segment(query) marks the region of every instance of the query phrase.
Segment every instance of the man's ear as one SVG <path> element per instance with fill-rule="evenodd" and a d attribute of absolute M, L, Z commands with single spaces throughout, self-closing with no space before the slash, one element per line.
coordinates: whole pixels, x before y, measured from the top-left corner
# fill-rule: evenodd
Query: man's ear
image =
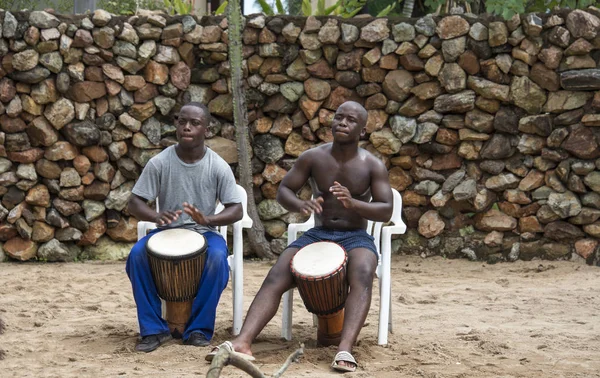
<path fill-rule="evenodd" d="M 367 132 L 366 127 L 363 127 L 360 134 L 360 138 L 363 139 L 366 135 Z"/>

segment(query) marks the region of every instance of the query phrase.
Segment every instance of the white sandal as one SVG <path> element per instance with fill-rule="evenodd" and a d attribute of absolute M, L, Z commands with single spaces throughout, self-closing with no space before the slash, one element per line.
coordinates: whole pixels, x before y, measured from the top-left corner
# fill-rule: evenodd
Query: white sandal
<path fill-rule="evenodd" d="M 352 354 L 346 351 L 339 351 L 335 356 L 331 366 L 334 370 L 342 372 L 352 372 L 356 371 L 358 365 L 355 359 Z M 347 362 L 354 364 L 353 367 L 341 365 L 338 364 L 338 361 L 342 361 Z"/>
<path fill-rule="evenodd" d="M 230 341 L 226 341 L 221 344 L 215 347 L 205 356 L 205 360 L 209 362 L 211 362 L 221 348 L 228 350 L 231 353 L 244 359 L 248 361 L 255 361 L 255 357 L 252 356 L 244 353 L 236 352 L 234 349 L 233 345 Z"/>

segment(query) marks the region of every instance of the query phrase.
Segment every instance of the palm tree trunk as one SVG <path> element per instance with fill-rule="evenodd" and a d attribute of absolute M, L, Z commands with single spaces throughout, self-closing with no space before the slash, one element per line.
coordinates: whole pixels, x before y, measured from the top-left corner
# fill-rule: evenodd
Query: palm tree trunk
<path fill-rule="evenodd" d="M 248 195 L 248 213 L 254 222 L 253 227 L 247 230 L 250 245 L 258 257 L 271 259 L 275 257 L 265 236 L 264 227 L 260 219 L 254 199 L 250 153 L 250 149 L 247 125 L 248 121 L 243 84 L 242 65 L 242 17 L 240 7 L 240 0 L 230 0 L 228 6 L 229 44 L 229 56 L 231 67 L 231 74 L 234 116 L 234 122 L 236 130 L 236 140 L 238 152 L 239 176 L 240 185 L 245 189 Z"/>

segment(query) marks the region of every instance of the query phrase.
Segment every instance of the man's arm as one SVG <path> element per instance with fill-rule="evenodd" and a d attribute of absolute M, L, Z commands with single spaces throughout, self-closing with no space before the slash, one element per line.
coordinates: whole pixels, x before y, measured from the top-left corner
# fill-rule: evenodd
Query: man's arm
<path fill-rule="evenodd" d="M 204 226 L 211 226 L 215 227 L 229 225 L 241 220 L 243 216 L 243 207 L 241 203 L 224 204 L 224 210 L 217 214 L 206 216 L 194 206 L 186 202 L 183 205 L 185 212 L 190 215 L 195 222 Z"/>
<path fill-rule="evenodd" d="M 381 161 L 373 157 L 370 157 L 368 163 L 372 167 L 370 188 L 372 197 L 371 202 L 366 202 L 354 199 L 347 188 L 336 182 L 330 189 L 333 195 L 342 202 L 345 207 L 354 210 L 362 217 L 366 219 L 378 222 L 386 222 L 390 220 L 393 210 L 393 196 L 389 182 L 387 170 Z"/>
<path fill-rule="evenodd" d="M 296 212 L 300 212 L 305 214 L 314 213 L 320 214 L 322 210 L 321 204 L 323 201 L 322 197 L 306 201 L 299 199 L 296 194 L 308 180 L 311 174 L 312 164 L 311 152 L 304 152 L 297 160 L 290 171 L 285 176 L 281 182 L 278 190 L 276 199 L 283 207 L 289 211 Z"/>
<path fill-rule="evenodd" d="M 132 194 L 128 202 L 128 209 L 129 213 L 135 216 L 138 220 L 154 222 L 161 226 L 177 220 L 182 211 L 181 210 L 175 211 L 165 211 L 158 213 L 148 205 L 145 199 L 135 194 Z"/>

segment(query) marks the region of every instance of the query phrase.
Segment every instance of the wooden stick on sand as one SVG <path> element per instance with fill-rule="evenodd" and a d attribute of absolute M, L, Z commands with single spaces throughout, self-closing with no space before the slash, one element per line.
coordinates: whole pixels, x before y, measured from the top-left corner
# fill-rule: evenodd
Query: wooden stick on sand
<path fill-rule="evenodd" d="M 235 353 L 231 353 L 225 348 L 221 348 L 215 356 L 207 373 L 206 378 L 218 378 L 224 366 L 232 365 L 244 371 L 254 378 L 267 378 L 268 376 L 264 375 L 253 363 L 244 359 Z M 298 359 L 303 353 L 304 344 L 301 344 L 299 349 L 293 352 L 278 371 L 272 375 L 273 378 L 277 378 L 281 377 L 290 364 Z"/>

